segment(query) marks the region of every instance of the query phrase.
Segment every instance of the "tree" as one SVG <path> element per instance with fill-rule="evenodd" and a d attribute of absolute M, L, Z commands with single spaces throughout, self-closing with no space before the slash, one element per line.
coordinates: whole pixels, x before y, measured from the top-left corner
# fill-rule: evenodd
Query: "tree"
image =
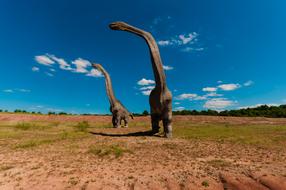
<path fill-rule="evenodd" d="M 149 112 L 146 110 L 145 109 L 142 113 L 143 116 L 145 116 L 149 115 Z"/>

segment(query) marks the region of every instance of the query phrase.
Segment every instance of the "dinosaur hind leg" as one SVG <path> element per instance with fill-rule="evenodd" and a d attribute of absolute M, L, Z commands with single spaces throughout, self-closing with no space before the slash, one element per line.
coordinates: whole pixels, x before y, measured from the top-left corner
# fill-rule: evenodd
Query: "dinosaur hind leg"
<path fill-rule="evenodd" d="M 159 125 L 160 117 L 158 114 L 151 114 L 152 129 L 152 133 L 155 134 L 159 132 L 159 127 L 160 129 Z"/>
<path fill-rule="evenodd" d="M 124 127 L 127 128 L 128 128 L 128 124 L 129 120 L 127 115 L 127 119 L 125 116 L 124 121 Z"/>

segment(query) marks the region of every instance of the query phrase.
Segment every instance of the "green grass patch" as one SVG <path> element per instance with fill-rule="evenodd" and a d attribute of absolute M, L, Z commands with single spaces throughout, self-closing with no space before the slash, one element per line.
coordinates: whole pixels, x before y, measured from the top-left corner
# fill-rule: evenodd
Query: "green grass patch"
<path fill-rule="evenodd" d="M 88 129 L 90 125 L 89 124 L 87 121 L 82 121 L 78 123 L 73 127 L 77 130 L 76 131 L 86 132 L 87 131 L 87 127 Z"/>
<path fill-rule="evenodd" d="M 286 143 L 286 126 L 282 126 L 250 125 L 231 125 L 233 126 L 220 124 L 214 125 L 216 124 L 210 125 L 195 125 L 187 123 L 183 123 L 185 124 L 181 127 L 174 127 L 174 136 L 181 138 L 187 139 L 198 140 L 214 140 L 220 142 L 230 142 L 235 143 L 255 145 L 267 147 L 265 146 L 280 146 Z"/>
<path fill-rule="evenodd" d="M 55 140 L 50 139 L 47 139 L 43 140 L 29 140 L 18 144 L 13 148 L 19 149 L 23 149 L 36 147 L 44 144 L 50 144 L 54 142 Z"/>
<path fill-rule="evenodd" d="M 15 129 L 20 130 L 26 131 L 29 130 L 43 130 L 51 128 L 53 125 L 48 124 L 50 123 L 41 123 L 25 122 L 20 122 L 22 123 L 17 123 L 14 127 Z"/>
<path fill-rule="evenodd" d="M 102 145 L 98 146 L 91 146 L 87 152 L 97 156 L 102 157 L 106 156 L 113 155 L 117 158 L 123 156 L 124 153 L 132 153 L 131 151 L 118 145 Z"/>

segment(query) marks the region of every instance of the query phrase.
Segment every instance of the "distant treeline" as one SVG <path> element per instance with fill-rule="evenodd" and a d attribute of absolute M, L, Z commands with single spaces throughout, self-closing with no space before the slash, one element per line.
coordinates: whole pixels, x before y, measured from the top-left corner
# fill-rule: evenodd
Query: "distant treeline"
<path fill-rule="evenodd" d="M 204 110 L 200 111 L 192 110 L 188 110 L 174 111 L 173 114 L 176 115 L 201 115 L 220 116 L 227 116 L 246 117 L 264 117 L 281 118 L 286 117 L 286 105 L 275 106 L 271 106 L 263 105 L 258 107 L 252 108 L 248 108 L 236 110 L 227 110 L 219 112 L 214 110 Z"/>
<path fill-rule="evenodd" d="M 217 111 L 213 110 L 204 110 L 200 111 L 194 110 L 189 110 L 173 111 L 173 115 L 199 115 L 220 116 L 226 116 L 247 117 L 263 117 L 282 118 L 286 118 L 286 105 L 275 106 L 271 106 L 264 105 L 257 107 L 253 108 L 249 108 L 234 110 Z M 64 112 L 49 112 L 46 114 L 51 115 L 111 115 L 109 114 L 72 114 Z M 17 109 L 13 112 L 16 113 L 38 114 L 40 115 L 44 113 L 38 112 L 29 112 L 25 110 Z M 134 116 L 146 116 L 150 113 L 146 110 L 141 113 L 133 113 Z M 0 108 L 0 112 L 10 112 L 7 110 L 1 110 Z"/>

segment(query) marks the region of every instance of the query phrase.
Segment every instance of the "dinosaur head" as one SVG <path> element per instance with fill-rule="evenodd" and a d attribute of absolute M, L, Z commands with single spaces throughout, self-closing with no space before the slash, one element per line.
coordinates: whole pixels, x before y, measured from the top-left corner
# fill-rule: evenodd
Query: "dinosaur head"
<path fill-rule="evenodd" d="M 117 21 L 119 22 L 114 22 L 109 25 L 110 29 L 115 30 L 124 30 L 128 28 L 130 26 L 126 23 L 121 21 Z"/>
<path fill-rule="evenodd" d="M 92 67 L 96 69 L 100 68 L 99 67 L 99 64 L 92 64 Z"/>

